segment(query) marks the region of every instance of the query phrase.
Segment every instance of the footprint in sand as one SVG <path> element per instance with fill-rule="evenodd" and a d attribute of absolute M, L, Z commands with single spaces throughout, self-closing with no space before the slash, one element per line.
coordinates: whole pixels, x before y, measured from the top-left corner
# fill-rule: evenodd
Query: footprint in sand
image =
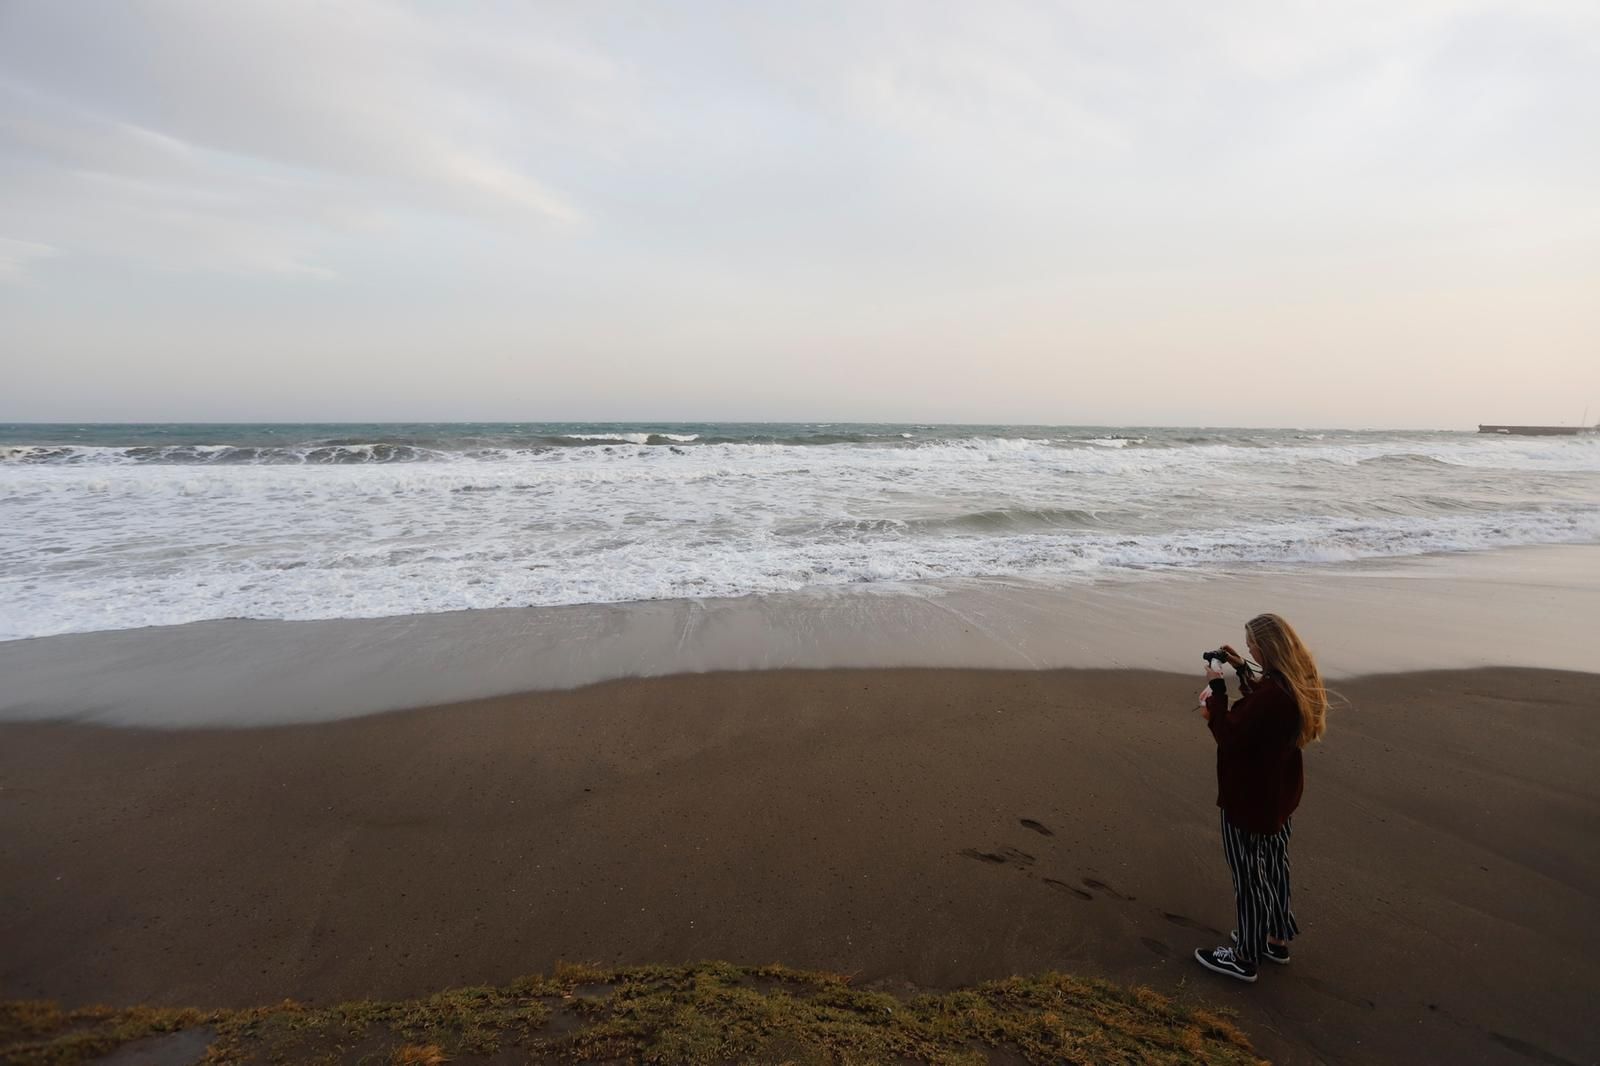
<path fill-rule="evenodd" d="M 1020 824 L 1024 827 L 1045 836 L 1054 836 L 1053 831 L 1043 824 L 1035 820 L 1027 818 L 1020 819 Z"/>
<path fill-rule="evenodd" d="M 1547 1063 L 1553 1066 L 1579 1066 L 1570 1060 L 1555 1054 L 1535 1044 L 1494 1031 L 1489 1031 L 1487 1035 L 1493 1041 L 1535 1062 Z"/>
<path fill-rule="evenodd" d="M 1163 912 L 1163 916 L 1168 922 L 1181 927 L 1210 934 L 1218 937 L 1222 936 L 1221 931 L 1203 923 L 1188 917 L 1170 912 Z"/>
<path fill-rule="evenodd" d="M 1164 958 L 1170 956 L 1171 952 L 1171 948 L 1163 942 L 1157 939 L 1149 937 L 1141 937 L 1139 942 L 1156 955 Z"/>
<path fill-rule="evenodd" d="M 1022 867 L 1031 866 L 1037 861 L 1035 856 L 1011 847 L 1004 847 L 993 851 L 983 851 L 973 848 L 964 849 L 961 854 L 967 857 L 995 865 L 1016 865 Z"/>
<path fill-rule="evenodd" d="M 1122 894 L 1111 886 L 1095 878 L 1083 877 L 1082 884 L 1088 888 L 1101 891 L 1120 901 L 1133 901 L 1137 898 Z"/>
<path fill-rule="evenodd" d="M 1053 878 L 1043 878 L 1044 883 L 1057 890 L 1069 893 L 1082 900 L 1089 901 L 1094 898 L 1091 894 L 1077 887 Z"/>

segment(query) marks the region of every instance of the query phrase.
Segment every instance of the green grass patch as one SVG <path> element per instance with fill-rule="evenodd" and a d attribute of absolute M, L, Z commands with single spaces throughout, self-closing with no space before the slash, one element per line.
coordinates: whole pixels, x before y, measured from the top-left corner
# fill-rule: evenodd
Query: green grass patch
<path fill-rule="evenodd" d="M 770 966 L 752 968 L 709 962 L 680 967 L 652 966 L 611 969 L 562 965 L 553 975 L 524 977 L 506 986 L 455 989 L 422 999 L 315 1006 L 289 1002 L 246 1010 L 209 1012 L 154 1008 L 64 1010 L 38 1000 L 0 1004 L 0 1061 L 26 1066 L 85 1063 L 130 1043 L 201 1030 L 214 1034 L 207 1062 L 252 1064 L 325 1063 L 346 1066 L 424 1066 L 481 1062 L 709 1064 L 739 1063 L 846 1064 L 918 1063 L 959 1066 L 997 1062 L 1116 1064 L 1258 1063 L 1247 1039 L 1225 1015 L 1180 1006 L 1152 991 L 1051 973 L 1001 980 L 959 990 L 901 998 L 852 986 L 849 977 Z"/>

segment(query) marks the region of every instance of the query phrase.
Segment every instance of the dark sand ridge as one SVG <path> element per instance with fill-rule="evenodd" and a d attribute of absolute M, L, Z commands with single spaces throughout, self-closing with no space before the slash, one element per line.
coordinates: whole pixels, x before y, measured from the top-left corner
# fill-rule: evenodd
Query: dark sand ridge
<path fill-rule="evenodd" d="M 1293 855 L 1303 933 L 1294 962 L 1247 988 L 1204 973 L 1187 956 L 1231 927 L 1231 896 L 1217 838 L 1210 740 L 1192 707 L 1199 677 L 1128 671 L 829 670 L 674 676 L 296 727 L 162 732 L 55 723 L 0 725 L 0 996 L 210 1005 L 409 994 L 550 969 L 558 959 L 619 963 L 712 958 L 858 972 L 861 980 L 943 986 L 1050 968 L 1147 984 L 1187 999 L 1235 1006 L 1263 1052 L 1286 1062 L 1594 1062 L 1600 1050 L 1591 1012 L 1600 983 L 1600 788 L 1595 773 L 1600 676 L 1527 670 L 1418 673 L 1348 681 L 1327 742 L 1312 751 Z"/>

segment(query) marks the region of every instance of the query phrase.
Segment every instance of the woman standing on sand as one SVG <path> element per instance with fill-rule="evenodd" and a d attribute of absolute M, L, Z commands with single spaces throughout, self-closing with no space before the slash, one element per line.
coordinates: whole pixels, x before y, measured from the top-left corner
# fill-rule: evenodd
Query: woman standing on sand
<path fill-rule="evenodd" d="M 1217 772 L 1224 852 L 1233 878 L 1238 923 L 1229 946 L 1196 950 L 1196 959 L 1208 969 L 1242 981 L 1255 982 L 1260 958 L 1284 965 L 1290 961 L 1289 943 L 1299 931 L 1290 906 L 1289 847 L 1291 819 L 1303 792 L 1302 748 L 1324 734 L 1328 699 L 1314 658 L 1290 625 L 1276 614 L 1261 614 L 1246 623 L 1247 649 L 1262 671 L 1259 675 L 1228 645 L 1221 649 L 1236 672 L 1243 696 L 1230 707 L 1224 676 L 1208 662 L 1203 714 L 1217 743 Z"/>

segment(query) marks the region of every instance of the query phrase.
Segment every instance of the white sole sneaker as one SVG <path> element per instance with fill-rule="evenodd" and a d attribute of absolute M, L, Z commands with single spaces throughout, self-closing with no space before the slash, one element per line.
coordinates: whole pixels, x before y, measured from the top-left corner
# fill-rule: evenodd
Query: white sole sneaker
<path fill-rule="evenodd" d="M 1213 952 L 1225 949 L 1196 949 L 1194 953 L 1196 959 L 1202 966 L 1211 971 L 1247 983 L 1255 983 L 1258 973 L 1244 969 L 1238 964 L 1231 961 L 1218 961 L 1213 958 Z"/>

